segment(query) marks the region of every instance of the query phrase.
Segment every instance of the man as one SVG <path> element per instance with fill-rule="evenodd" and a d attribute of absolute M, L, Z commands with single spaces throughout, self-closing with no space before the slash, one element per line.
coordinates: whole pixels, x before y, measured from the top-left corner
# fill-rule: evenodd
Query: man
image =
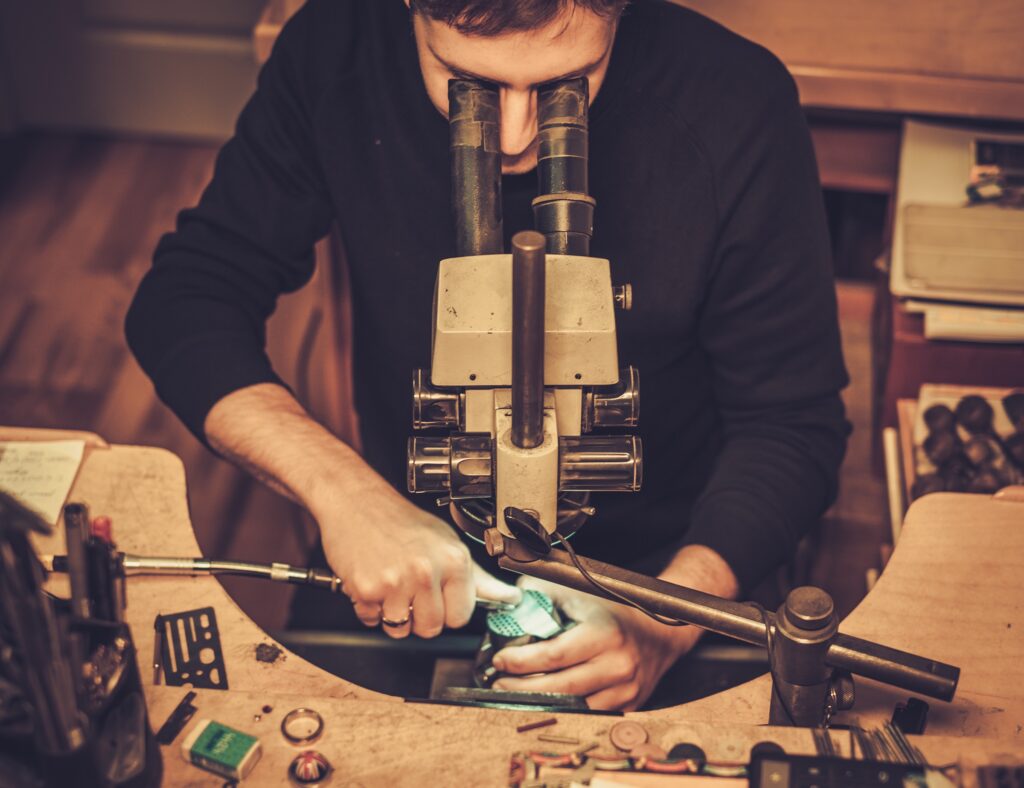
<path fill-rule="evenodd" d="M 182 213 L 176 232 L 163 238 L 127 319 L 128 341 L 162 397 L 200 438 L 309 510 L 320 526 L 323 550 L 362 622 L 397 636 L 430 636 L 467 623 L 475 596 L 512 600 L 519 594 L 476 565 L 450 525 L 403 496 L 410 370 L 428 365 L 431 294 L 438 260 L 453 255 L 454 229 L 448 201 L 447 81 L 455 76 L 487 80 L 500 90 L 505 233 L 533 227 L 528 202 L 535 194 L 537 85 L 581 75 L 590 81 L 591 192 L 598 203 L 592 254 L 612 260 L 613 280 L 633 285 L 634 309 L 618 317 L 621 357 L 644 374 L 645 487 L 641 494 L 600 497 L 597 515 L 574 539 L 580 553 L 653 572 L 671 581 L 734 599 L 786 558 L 834 497 L 847 428 L 838 391 L 845 385 L 820 192 L 809 140 L 792 81 L 772 55 L 688 10 L 651 0 L 477 0 L 370 0 L 310 0 L 285 28 L 198 207 Z M 263 350 L 264 324 L 279 294 L 301 287 L 312 273 L 311 247 L 337 221 L 352 273 L 355 385 L 364 449 L 362 458 L 310 418 L 274 374 Z M 661 675 L 699 636 L 692 628 L 667 628 L 631 610 L 557 587 L 544 587 L 580 625 L 550 642 L 501 651 L 494 664 L 509 675 L 498 688 L 581 693 L 594 708 L 635 708 L 649 695 Z"/>

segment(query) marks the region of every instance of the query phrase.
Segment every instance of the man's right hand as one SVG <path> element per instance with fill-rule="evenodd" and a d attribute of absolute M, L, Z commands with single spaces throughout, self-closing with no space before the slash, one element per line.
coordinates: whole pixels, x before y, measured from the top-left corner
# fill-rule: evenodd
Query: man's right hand
<path fill-rule="evenodd" d="M 373 627 L 385 619 L 405 624 L 382 627 L 391 637 L 405 637 L 411 632 L 424 637 L 435 637 L 445 626 L 458 627 L 468 622 L 477 598 L 517 603 L 521 597 L 518 589 L 497 580 L 475 564 L 454 530 L 440 519 L 416 507 L 393 488 L 352 449 L 311 418 L 288 391 L 277 384 L 258 384 L 231 392 L 214 405 L 203 426 L 210 445 L 275 490 L 304 506 L 317 519 L 326 556 L 363 623 Z"/>
<path fill-rule="evenodd" d="M 522 598 L 519 590 L 494 578 L 472 560 L 468 550 L 451 527 L 440 519 L 420 509 L 389 488 L 370 501 L 361 500 L 359 512 L 347 512 L 343 520 L 334 512 L 314 512 L 320 526 L 322 542 L 330 566 L 343 581 L 342 590 L 353 602 L 357 616 L 367 627 L 382 624 L 383 631 L 395 638 L 405 637 L 411 632 L 426 638 L 437 636 L 445 627 L 457 628 L 466 625 L 473 612 L 477 598 L 516 603 Z"/>

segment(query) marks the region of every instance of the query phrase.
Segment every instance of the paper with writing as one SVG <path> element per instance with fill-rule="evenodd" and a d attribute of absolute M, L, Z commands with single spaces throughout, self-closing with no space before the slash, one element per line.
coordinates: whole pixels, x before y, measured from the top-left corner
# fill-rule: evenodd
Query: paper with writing
<path fill-rule="evenodd" d="M 18 441 L 0 442 L 0 489 L 14 497 L 24 505 L 34 510 L 47 522 L 52 525 L 56 524 L 81 462 L 85 443 L 81 440 L 60 441 Z"/>

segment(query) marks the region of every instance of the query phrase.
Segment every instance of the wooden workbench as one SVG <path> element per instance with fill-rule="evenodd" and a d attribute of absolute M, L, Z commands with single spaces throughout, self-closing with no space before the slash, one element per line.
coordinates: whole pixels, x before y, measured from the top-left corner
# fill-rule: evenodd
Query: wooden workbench
<path fill-rule="evenodd" d="M 842 631 L 962 667 L 962 678 L 955 702 L 932 701 L 927 735 L 916 742 L 934 762 L 1005 762 L 1024 753 L 1024 551 L 1024 501 L 938 493 L 923 499 L 909 511 L 900 544 L 876 587 L 842 625 Z M 283 784 L 286 766 L 296 752 L 277 732 L 282 715 L 299 704 L 317 707 L 327 722 L 326 734 L 316 745 L 338 769 L 335 785 L 504 785 L 510 753 L 540 746 L 533 733 L 516 734 L 515 726 L 548 715 L 409 703 L 365 689 L 327 673 L 284 649 L 273 663 L 256 660 L 257 645 L 275 643 L 238 608 L 214 578 L 139 577 L 129 580 L 127 616 L 136 638 L 145 681 L 151 680 L 152 624 L 155 615 L 210 605 L 216 610 L 231 690 L 199 692 L 197 718 L 210 717 L 261 737 L 264 757 L 246 784 Z M 93 514 L 111 516 L 119 547 L 129 553 L 199 555 L 189 519 L 183 467 L 177 457 L 161 449 L 104 445 L 92 440 L 70 497 L 88 504 Z M 814 752 L 809 731 L 760 727 L 767 719 L 769 682 L 763 677 L 717 695 L 674 708 L 630 715 L 646 725 L 654 741 L 665 747 L 684 740 L 700 743 L 712 759 L 745 761 L 751 744 L 771 738 L 793 753 Z M 908 695 L 859 679 L 857 711 L 839 720 L 873 727 L 889 717 L 894 704 Z M 558 714 L 557 733 L 599 743 L 610 752 L 606 733 L 616 719 L 608 716 Z M 181 762 L 176 745 L 164 750 L 165 784 L 218 785 L 223 782 Z M 146 687 L 151 720 L 158 726 L 184 694 L 183 688 Z M 65 433 L 0 429 L 0 439 L 60 439 Z M 64 552 L 60 529 L 37 544 L 41 553 Z"/>

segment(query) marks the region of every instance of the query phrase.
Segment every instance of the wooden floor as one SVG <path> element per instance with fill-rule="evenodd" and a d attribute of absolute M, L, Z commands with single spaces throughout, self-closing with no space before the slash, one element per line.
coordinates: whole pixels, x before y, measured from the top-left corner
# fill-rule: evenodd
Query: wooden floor
<path fill-rule="evenodd" d="M 210 174 L 216 150 L 212 146 L 63 134 L 36 134 L 0 141 L 0 423 L 19 426 L 59 427 L 92 430 L 112 442 L 163 446 L 185 460 L 193 522 L 207 556 L 299 562 L 312 533 L 292 508 L 204 449 L 156 399 L 149 381 L 138 368 L 123 342 L 122 321 L 133 291 L 148 266 L 159 235 L 171 228 L 178 209 L 194 203 Z M 813 578 L 835 595 L 840 612 L 850 610 L 864 593 L 864 570 L 876 565 L 885 530 L 884 488 L 870 471 L 870 395 L 869 320 L 872 294 L 866 285 L 839 284 L 844 349 L 853 380 L 845 398 L 855 429 L 843 472 L 841 496 L 827 517 L 823 545 L 814 565 Z M 288 597 L 286 590 L 251 581 L 230 582 L 229 589 L 262 626 L 273 628 L 283 623 Z"/>
<path fill-rule="evenodd" d="M 111 442 L 154 445 L 170 449 L 185 461 L 190 505 L 199 541 L 207 555 L 247 560 L 301 562 L 309 538 L 289 505 L 204 448 L 155 397 L 152 386 L 125 347 L 122 324 L 134 290 L 151 263 L 151 254 L 160 236 L 172 227 L 178 210 L 194 203 L 211 175 L 216 146 L 62 134 L 40 134 L 0 143 L 0 422 L 10 425 L 91 429 Z M 229 588 L 262 625 L 273 627 L 283 623 L 289 594 L 256 581 L 228 580 Z M 248 538 L 238 537 L 238 523 L 254 524 Z"/>

